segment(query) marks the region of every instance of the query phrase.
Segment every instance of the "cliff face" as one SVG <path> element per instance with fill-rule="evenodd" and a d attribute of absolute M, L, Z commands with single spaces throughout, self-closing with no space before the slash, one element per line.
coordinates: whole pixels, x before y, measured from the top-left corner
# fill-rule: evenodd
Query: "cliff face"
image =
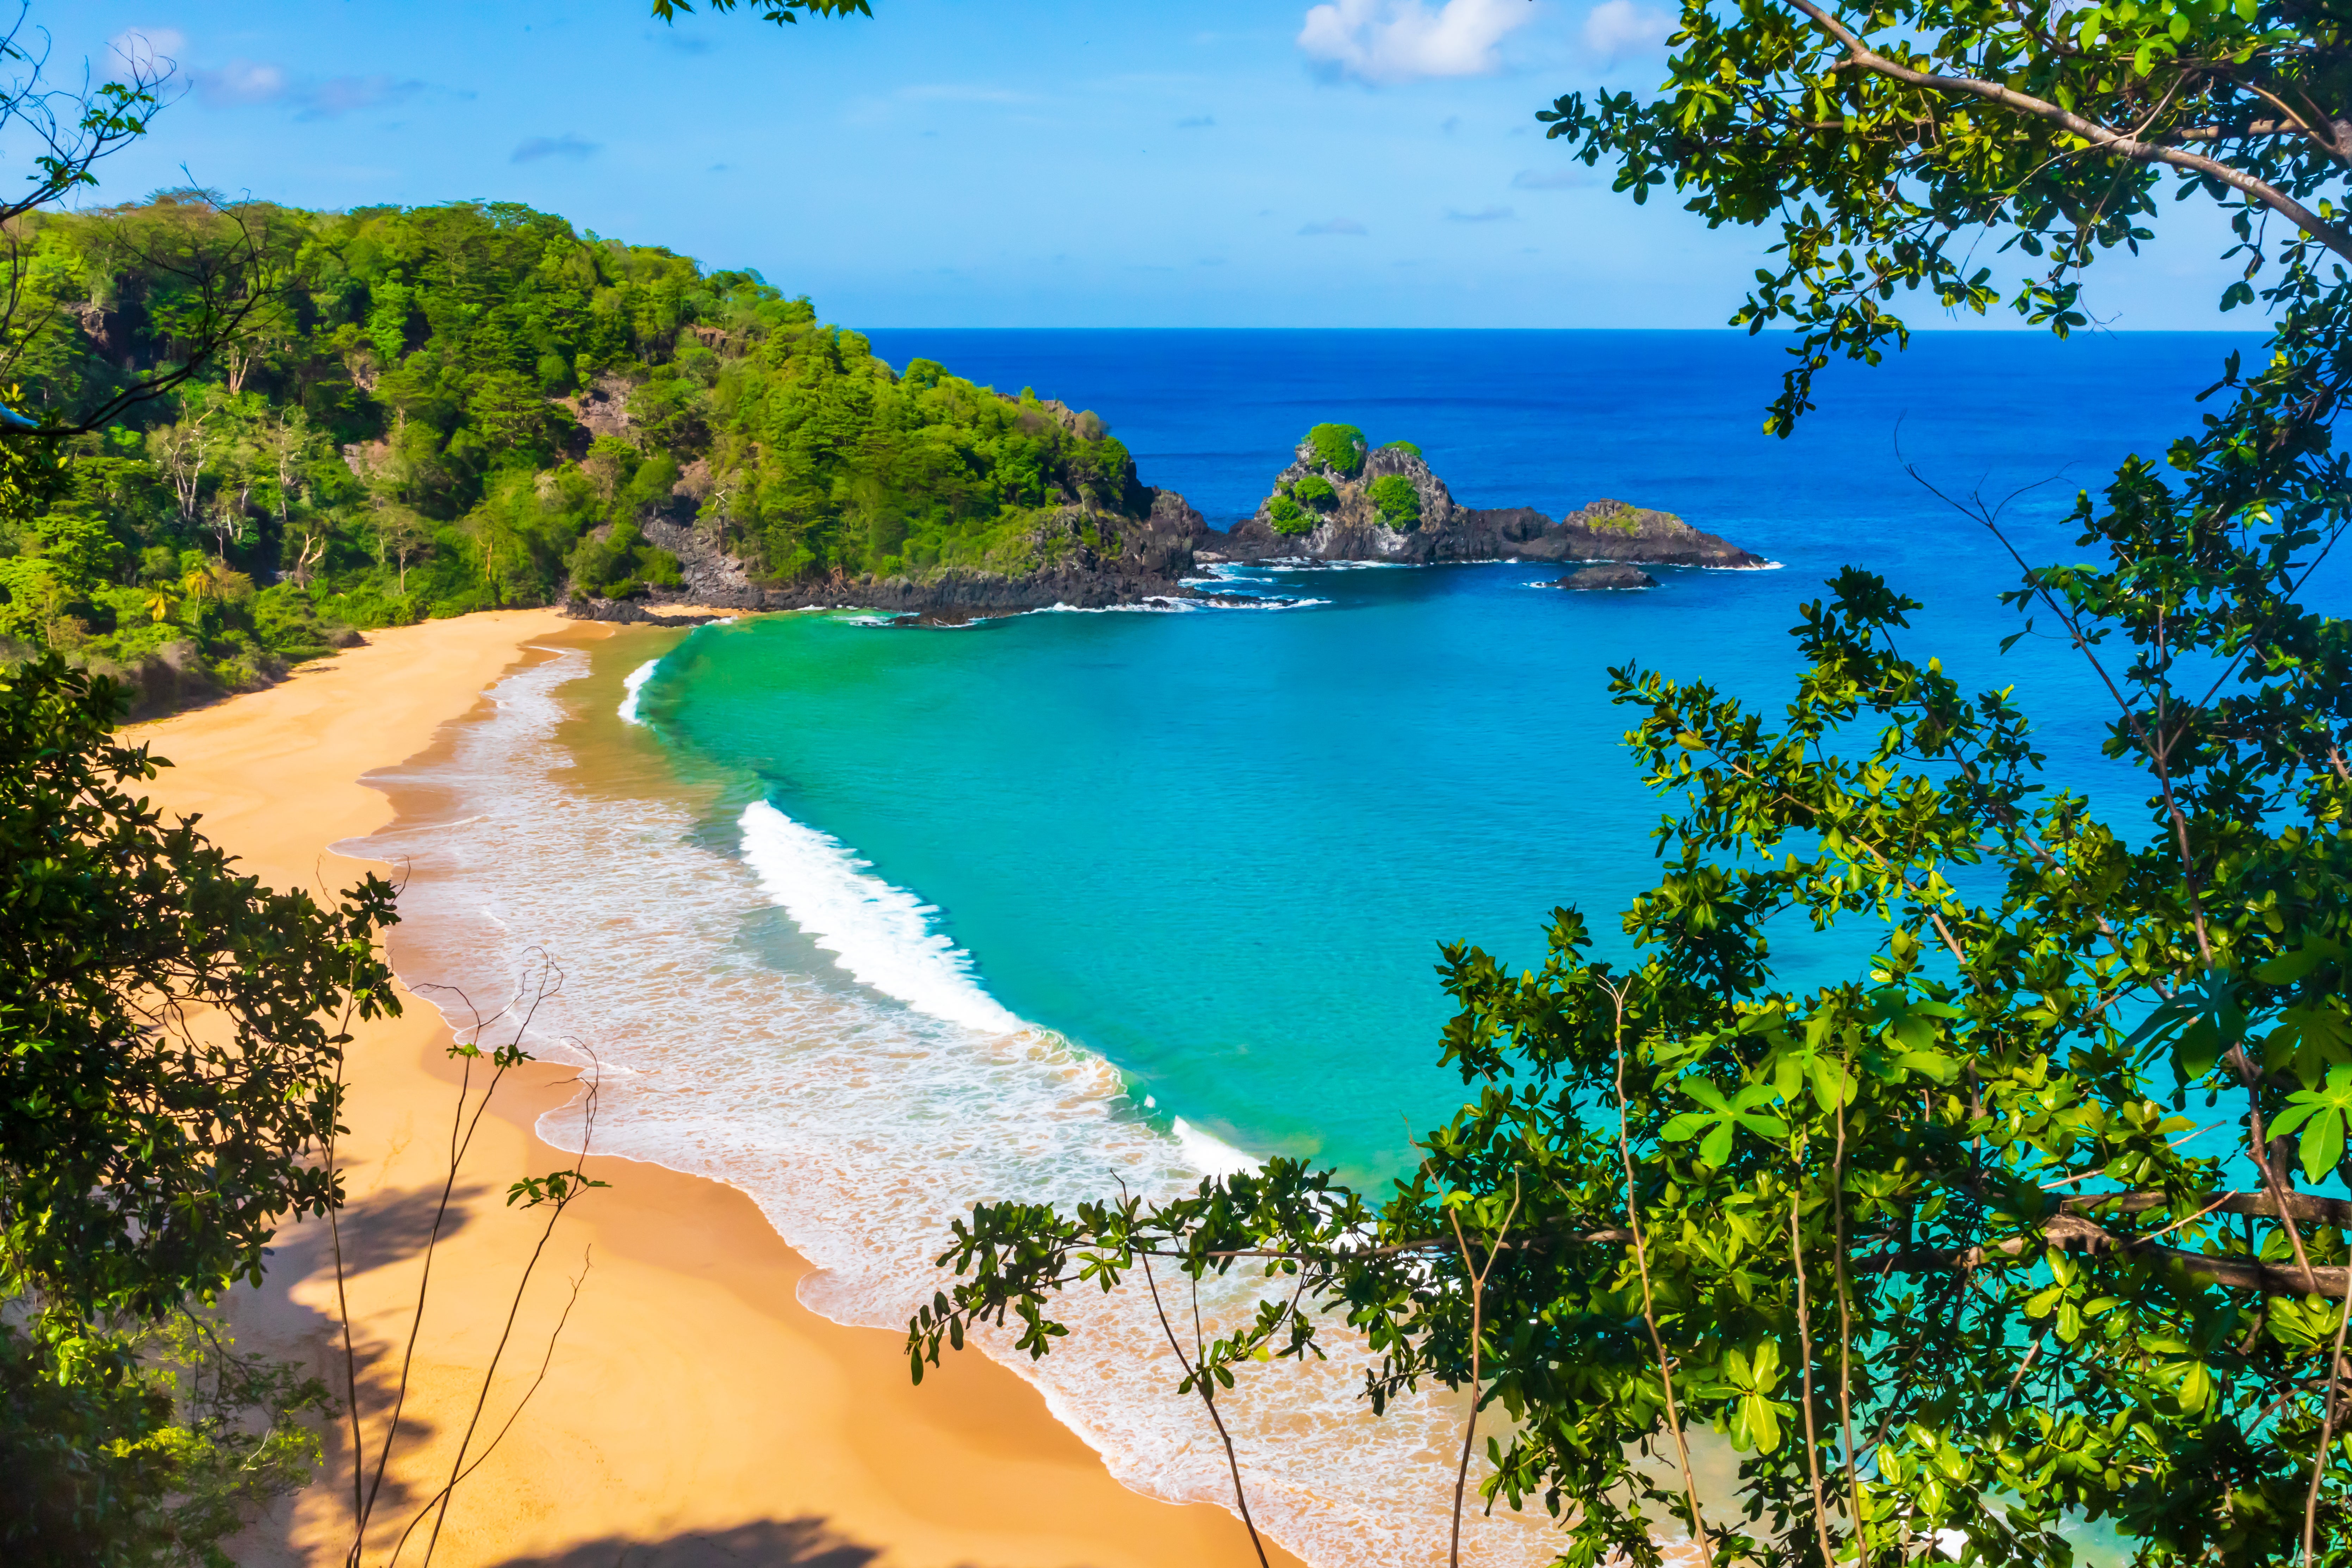
<path fill-rule="evenodd" d="M 1080 505 L 1063 506 L 1039 516 L 1024 542 L 1022 569 L 1005 572 L 950 569 L 919 576 L 846 576 L 776 584 L 756 583 L 742 561 L 721 551 L 715 530 L 694 523 L 691 504 L 649 511 L 639 523 L 648 540 L 677 555 L 684 586 L 648 593 L 643 609 L 657 616 L 663 605 L 688 604 L 718 609 L 779 610 L 827 606 L 868 608 L 887 613 L 953 616 L 1005 613 L 1064 604 L 1088 608 L 1194 595 L 1180 580 L 1194 573 L 1194 544 L 1212 534 L 1201 514 L 1174 491 L 1152 490 L 1148 514 L 1139 520 Z M 577 614 L 598 619 L 640 619 L 605 601 L 586 601 Z"/>

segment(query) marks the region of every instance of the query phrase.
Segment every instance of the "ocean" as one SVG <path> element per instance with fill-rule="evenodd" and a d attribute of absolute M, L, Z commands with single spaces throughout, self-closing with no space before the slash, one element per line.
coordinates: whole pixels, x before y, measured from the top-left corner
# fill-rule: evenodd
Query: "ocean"
<path fill-rule="evenodd" d="M 1795 438 L 1760 434 L 1780 348 L 1730 332 L 872 331 L 876 352 L 1096 410 L 1130 448 L 1145 482 L 1181 491 L 1220 525 L 1251 510 L 1308 425 L 1332 418 L 1417 444 L 1464 503 L 1564 510 L 1605 497 L 1672 511 L 1771 561 L 1765 571 L 1658 570 L 1654 592 L 1564 595 L 1529 564 L 1248 572 L 1233 583 L 1251 607 L 1029 614 L 953 629 L 892 626 L 847 612 L 783 616 L 556 652 L 500 683 L 494 710 L 423 763 L 388 775 L 403 815 L 363 850 L 413 864 L 397 961 L 404 977 L 498 994 L 533 944 L 564 965 L 565 993 L 537 1024 L 544 1049 L 595 1058 L 605 1083 L 595 1147 L 734 1183 L 815 1263 L 805 1302 L 838 1321 L 895 1330 L 934 1289 L 946 1221 L 973 1199 L 1163 1193 L 1273 1152 L 1310 1157 L 1373 1184 L 1410 1165 L 1410 1134 L 1444 1121 L 1464 1092 L 1434 1062 L 1448 1008 L 1433 973 L 1440 941 L 1473 941 L 1517 967 L 1538 964 L 1549 910 L 1572 903 L 1612 942 L 1618 910 L 1653 877 L 1657 801 L 1631 769 L 1607 672 L 1635 664 L 1776 706 L 1798 664 L 1788 628 L 1838 567 L 1865 565 L 1924 603 L 1906 640 L 1975 684 L 2017 687 L 2059 781 L 2130 808 L 2130 784 L 2098 754 L 2104 700 L 2063 648 L 2039 636 L 1998 650 L 2024 623 L 1995 601 L 2017 568 L 1953 499 L 1993 504 L 2029 560 L 2080 558 L 2063 515 L 2128 452 L 2159 456 L 2240 337 L 1927 333 L 1880 370 L 1833 366 Z M 1230 1403 L 1258 1520 L 1317 1567 L 1441 1561 L 1459 1404 L 1425 1395 L 1373 1422 L 1345 1356 L 1328 1368 L 1265 1370 Z M 989 1339 L 1130 1486 L 1168 1498 L 1230 1501 L 1222 1458 L 1194 1400 L 1181 1399 L 1150 1305 L 1125 1292 L 1073 1301 L 1074 1340 L 1035 1365 Z M 1475 1521 L 1474 1557 L 1496 1564 L 1549 1561 L 1544 1523 L 1503 1513 Z M 1782 969 L 1801 987 L 1846 977 L 1866 955 L 1851 939 L 1790 940 Z"/>

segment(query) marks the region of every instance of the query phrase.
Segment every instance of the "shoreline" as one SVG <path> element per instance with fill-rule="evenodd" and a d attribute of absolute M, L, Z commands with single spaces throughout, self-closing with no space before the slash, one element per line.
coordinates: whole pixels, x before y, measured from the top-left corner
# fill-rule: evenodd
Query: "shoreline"
<path fill-rule="evenodd" d="M 1239 1521 L 1213 1505 L 1171 1505 L 1125 1489 L 1015 1373 L 975 1354 L 953 1358 L 914 1388 L 894 1333 L 842 1327 L 801 1306 L 795 1289 L 810 1270 L 737 1187 L 610 1155 L 591 1157 L 589 1173 L 614 1184 L 570 1210 L 526 1296 L 484 1423 L 493 1432 L 536 1373 L 575 1275 L 583 1281 L 539 1384 L 505 1441 L 459 1490 L 436 1551 L 451 1564 L 607 1563 L 640 1552 L 664 1563 L 1091 1564 L 1139 1568 L 1250 1559 Z M 146 788 L 159 806 L 205 816 L 202 830 L 271 886 L 347 886 L 363 868 L 331 863 L 328 847 L 391 822 L 394 803 L 360 775 L 429 753 L 501 673 L 531 660 L 530 644 L 574 647 L 645 631 L 515 610 L 391 629 L 268 689 L 128 729 L 173 763 Z M 373 1561 L 445 1476 L 538 1225 L 502 1201 L 508 1184 L 570 1163 L 532 1131 L 540 1116 L 572 1097 L 571 1068 L 534 1063 L 510 1074 L 478 1135 L 439 1246 L 397 1451 L 370 1537 Z M 450 1035 L 428 1003 L 408 994 L 404 1017 L 360 1026 L 351 1046 L 343 1244 L 366 1406 L 396 1365 L 422 1239 L 437 1192 L 457 1075 L 442 1053 Z M 341 1382 L 324 1226 L 311 1221 L 281 1230 L 264 1286 L 233 1291 L 226 1307 L 242 1348 L 302 1363 Z M 236 1539 L 236 1560 L 248 1564 L 331 1563 L 346 1550 L 351 1502 L 345 1426 L 335 1426 L 322 1477 Z"/>

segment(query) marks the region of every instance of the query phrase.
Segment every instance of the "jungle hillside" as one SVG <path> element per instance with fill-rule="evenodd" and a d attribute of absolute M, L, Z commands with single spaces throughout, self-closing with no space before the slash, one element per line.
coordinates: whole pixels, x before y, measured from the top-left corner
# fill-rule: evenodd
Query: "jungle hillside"
<path fill-rule="evenodd" d="M 671 250 L 605 238 L 526 206 L 486 202 L 320 213 L 166 191 L 136 206 L 29 215 L 16 225 L 25 334 L 0 402 L 51 426 L 194 358 L 197 320 L 218 321 L 220 296 L 232 295 L 235 330 L 176 387 L 136 402 L 108 427 L 51 440 L 21 477 L 38 503 L 0 529 L 0 658 L 46 647 L 138 688 L 144 711 L 259 685 L 375 627 L 489 608 L 622 600 L 683 587 L 679 552 L 723 557 L 760 587 L 1034 570 L 1057 539 L 1150 510 L 1128 452 L 1096 416 L 1024 393 L 1003 396 L 919 358 L 895 371 L 856 333 L 820 323 L 814 306 L 747 270 L 709 270 Z"/>

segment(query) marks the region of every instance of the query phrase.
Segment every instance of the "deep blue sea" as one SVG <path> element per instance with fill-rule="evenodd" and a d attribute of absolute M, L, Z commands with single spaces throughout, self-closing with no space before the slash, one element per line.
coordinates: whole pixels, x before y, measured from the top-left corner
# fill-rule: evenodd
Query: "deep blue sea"
<path fill-rule="evenodd" d="M 1289 607 L 1022 615 L 959 629 L 896 626 L 851 612 L 770 616 L 688 633 L 630 631 L 510 676 L 450 752 L 401 775 L 421 803 L 370 850 L 409 859 L 403 970 L 493 994 L 532 943 L 560 955 L 569 979 L 538 1021 L 552 1049 L 593 1049 L 604 1075 L 595 1147 L 735 1183 L 817 1267 L 801 1297 L 839 1321 L 891 1329 L 930 1297 L 948 1222 L 975 1199 L 1170 1192 L 1246 1156 L 1307 1154 L 1374 1183 L 1406 1163 L 1411 1132 L 1443 1122 L 1464 1091 L 1434 1065 L 1449 1007 L 1433 972 L 1441 941 L 1466 941 L 1530 967 L 1552 908 L 1574 904 L 1621 950 L 1617 913 L 1655 874 L 1652 832 L 1664 808 L 1632 769 L 1608 671 L 1634 664 L 1774 708 L 1789 692 L 1798 608 L 1843 565 L 1865 566 L 1924 604 L 1903 640 L 1975 686 L 2012 685 L 2037 721 L 2052 782 L 2084 790 L 2132 830 L 2144 792 L 2098 757 L 2105 699 L 2073 655 L 2039 635 L 1998 650 L 2023 623 L 1996 602 L 2019 570 L 1981 523 L 1937 495 L 1986 498 L 2028 561 L 2079 559 L 2063 516 L 2127 454 L 2161 455 L 2239 338 L 1931 334 L 1882 368 L 1833 367 L 1793 439 L 1759 433 L 1782 357 L 1773 344 L 1730 334 L 1620 332 L 924 331 L 875 331 L 877 351 L 1096 410 L 1129 445 L 1147 482 L 1183 492 L 1219 523 L 1250 511 L 1307 426 L 1329 419 L 1417 443 L 1463 501 L 1564 511 L 1602 497 L 1664 509 L 1773 561 L 1769 571 L 1661 571 L 1654 592 L 1565 595 L 1536 586 L 1557 572 L 1511 563 L 1257 573 L 1246 588 Z M 1223 1397 L 1260 1521 L 1318 1568 L 1441 1563 L 1459 1412 L 1425 1394 L 1371 1421 L 1346 1354 L 1326 1366 L 1265 1370 Z M 1169 1364 L 1152 1309 L 1134 1290 L 1066 1299 L 1074 1337 L 1041 1363 L 982 1336 L 1129 1485 L 1166 1498 L 1226 1500 L 1222 1453 Z M 1778 938 L 1784 977 L 1804 988 L 1863 973 L 1869 934 Z M 1549 1528 L 1507 1513 L 1473 1518 L 1465 1551 L 1491 1568 L 1551 1560 Z M 1213 1295 L 1213 1325 L 1248 1305 Z M 2342 605 L 2341 572 L 2314 596 Z"/>

